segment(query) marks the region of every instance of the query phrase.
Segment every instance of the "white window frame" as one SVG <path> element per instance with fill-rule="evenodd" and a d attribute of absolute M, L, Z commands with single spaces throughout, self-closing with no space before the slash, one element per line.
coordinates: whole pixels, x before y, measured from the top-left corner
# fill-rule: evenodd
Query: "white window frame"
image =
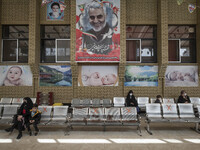
<path fill-rule="evenodd" d="M 12 62 L 10 63 L 14 62 L 18 62 L 18 56 L 19 58 L 18 54 L 19 42 L 19 40 L 17 39 L 2 39 L 2 49 L 1 47 L 2 51 L 1 62 L 9 62 L 7 63 Z M 3 50 L 4 52 L 3 47 L 4 41 L 8 41 L 9 40 L 16 40 L 17 42 L 16 55 L 16 61 L 3 61 L 3 55 L 4 57 Z"/>
<path fill-rule="evenodd" d="M 55 58 L 56 56 L 55 61 L 57 63 L 69 62 L 71 61 L 58 61 L 57 54 L 58 50 L 57 49 L 57 41 L 63 41 L 61 40 L 66 41 L 70 41 L 70 39 L 55 39 L 55 47 L 56 45 L 55 50 Z M 71 45 L 70 47 L 70 59 L 71 57 Z"/>
<path fill-rule="evenodd" d="M 141 63 L 142 62 L 141 58 L 142 60 L 141 51 L 141 39 L 125 39 L 128 41 L 140 41 L 140 45 L 139 49 L 140 53 L 140 61 L 128 61 L 126 60 L 127 63 Z"/>
<path fill-rule="evenodd" d="M 179 41 L 179 60 L 177 61 L 167 61 L 170 63 L 181 63 L 181 56 L 180 52 L 181 44 L 181 40 L 179 39 L 168 39 L 168 41 L 171 40 L 175 41 Z"/>

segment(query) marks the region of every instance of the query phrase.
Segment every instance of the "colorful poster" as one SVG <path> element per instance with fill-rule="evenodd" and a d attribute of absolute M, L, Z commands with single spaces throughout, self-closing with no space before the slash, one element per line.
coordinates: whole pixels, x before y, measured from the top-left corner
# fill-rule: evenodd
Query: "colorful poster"
<path fill-rule="evenodd" d="M 79 69 L 78 82 L 78 86 L 118 86 L 118 80 L 119 82 L 118 75 L 118 66 L 80 66 Z"/>
<path fill-rule="evenodd" d="M 126 66 L 125 75 L 125 80 L 124 85 L 127 86 L 158 86 L 158 66 Z"/>
<path fill-rule="evenodd" d="M 33 78 L 32 72 L 31 71 L 30 66 L 25 65 L 21 66 L 13 65 L 15 66 L 0 66 L 0 86 L 32 86 Z"/>
<path fill-rule="evenodd" d="M 47 20 L 64 20 L 64 8 L 65 10 L 64 0 L 52 0 L 49 2 L 47 2 Z"/>
<path fill-rule="evenodd" d="M 120 61 L 120 0 L 76 0 L 76 61 Z"/>
<path fill-rule="evenodd" d="M 165 86 L 168 87 L 180 87 L 178 86 L 185 87 L 197 87 L 198 85 L 198 67 L 196 66 L 168 66 L 166 70 L 165 77 Z"/>
<path fill-rule="evenodd" d="M 52 65 L 43 65 L 41 66 L 40 67 L 40 86 L 72 86 L 72 79 L 71 66 L 64 65 L 60 66 Z"/>

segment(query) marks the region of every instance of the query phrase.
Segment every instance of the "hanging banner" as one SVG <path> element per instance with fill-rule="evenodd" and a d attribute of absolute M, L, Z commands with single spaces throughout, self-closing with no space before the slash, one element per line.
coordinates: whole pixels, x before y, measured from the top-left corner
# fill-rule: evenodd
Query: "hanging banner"
<path fill-rule="evenodd" d="M 125 86 L 158 86 L 158 66 L 126 66 L 125 77 L 124 87 Z"/>
<path fill-rule="evenodd" d="M 196 6 L 192 4 L 189 4 L 188 7 L 188 11 L 191 13 L 193 13 L 196 8 Z"/>
<path fill-rule="evenodd" d="M 47 4 L 47 20 L 64 20 L 64 10 L 66 6 L 64 4 L 64 0 L 52 0 L 49 2 L 50 1 L 44 3 Z M 43 2 L 42 5 L 44 5 Z"/>
<path fill-rule="evenodd" d="M 31 71 L 30 66 L 25 65 L 21 66 L 16 65 L 14 66 L 0 66 L 0 86 L 32 86 L 33 78 L 32 72 Z"/>
<path fill-rule="evenodd" d="M 78 86 L 118 86 L 118 66 L 79 66 L 78 84 Z"/>
<path fill-rule="evenodd" d="M 76 61 L 120 61 L 120 0 L 76 0 Z"/>
<path fill-rule="evenodd" d="M 180 5 L 185 1 L 183 0 L 177 0 L 177 4 Z"/>
<path fill-rule="evenodd" d="M 43 65 L 41 66 L 40 67 L 40 86 L 72 86 L 72 79 L 71 66 L 63 65 L 59 66 L 55 65 Z"/>
<path fill-rule="evenodd" d="M 166 70 L 165 77 L 165 86 L 168 87 L 197 87 L 198 85 L 198 66 L 168 66 Z"/>

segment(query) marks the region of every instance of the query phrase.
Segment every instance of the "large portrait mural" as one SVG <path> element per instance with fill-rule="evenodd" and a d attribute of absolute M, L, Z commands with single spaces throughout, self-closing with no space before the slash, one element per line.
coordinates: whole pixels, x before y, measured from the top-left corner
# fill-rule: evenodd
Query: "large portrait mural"
<path fill-rule="evenodd" d="M 40 66 L 40 86 L 72 86 L 72 79 L 71 66 L 67 66 L 63 65 L 62 66 L 50 65 L 44 65 Z"/>
<path fill-rule="evenodd" d="M 158 86 L 158 66 L 126 66 L 125 75 L 125 80 L 124 85 L 127 86 Z"/>
<path fill-rule="evenodd" d="M 33 77 L 30 67 L 26 65 L 20 66 L 14 65 L 16 66 L 12 65 L 14 66 L 0 66 L 0 86 L 32 86 L 33 78 Z"/>
<path fill-rule="evenodd" d="M 118 86 L 118 80 L 119 82 L 118 73 L 118 66 L 79 66 L 78 84 L 78 86 Z"/>
<path fill-rule="evenodd" d="M 120 0 L 76 0 L 76 61 L 120 61 Z"/>
<path fill-rule="evenodd" d="M 168 87 L 177 87 L 181 86 L 182 87 L 197 87 L 198 85 L 198 66 L 168 66 L 166 70 L 165 77 L 165 86 Z"/>
<path fill-rule="evenodd" d="M 64 10 L 66 6 L 64 4 L 64 0 L 47 0 L 46 5 L 47 3 L 47 20 L 62 20 L 60 21 L 64 20 Z"/>

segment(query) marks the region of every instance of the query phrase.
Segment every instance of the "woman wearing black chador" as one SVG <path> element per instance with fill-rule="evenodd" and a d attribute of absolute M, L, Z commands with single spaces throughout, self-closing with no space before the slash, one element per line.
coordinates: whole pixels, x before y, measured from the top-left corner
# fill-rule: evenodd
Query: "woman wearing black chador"
<path fill-rule="evenodd" d="M 126 101 L 126 106 L 129 107 L 136 107 L 137 108 L 137 112 L 139 112 L 139 109 L 137 99 L 136 101 L 134 94 L 133 96 L 133 92 L 134 91 L 130 90 L 127 96 Z"/>
<path fill-rule="evenodd" d="M 19 111 L 18 109 L 18 113 L 14 116 L 13 123 L 15 124 L 11 125 L 13 126 L 7 129 L 4 130 L 7 132 L 11 132 L 15 129 L 16 129 L 20 132 L 19 133 L 17 137 L 17 139 L 20 139 L 22 136 L 22 131 L 25 130 L 26 126 L 29 121 L 30 109 L 32 109 L 33 105 L 32 101 L 29 97 L 25 97 L 23 100 L 23 104 L 21 105 Z"/>

